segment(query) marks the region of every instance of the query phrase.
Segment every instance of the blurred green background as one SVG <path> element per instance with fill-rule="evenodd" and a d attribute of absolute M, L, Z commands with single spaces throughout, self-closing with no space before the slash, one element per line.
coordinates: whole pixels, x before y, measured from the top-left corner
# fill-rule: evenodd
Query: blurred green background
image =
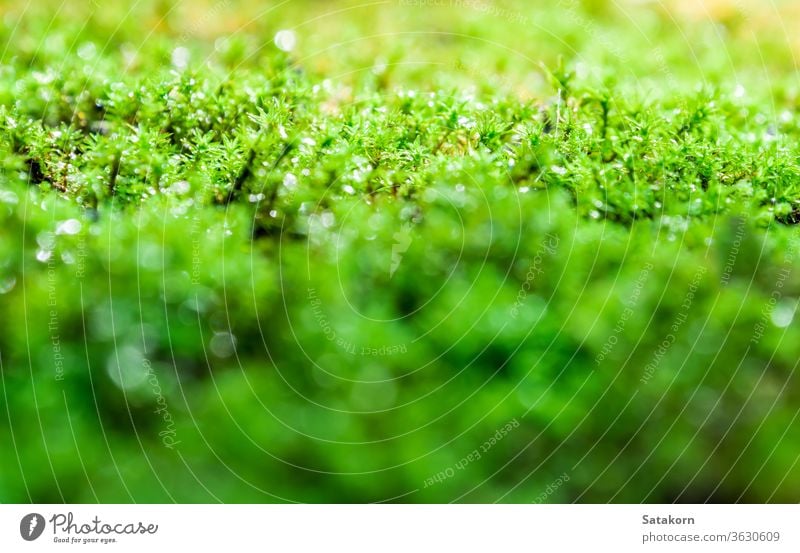
<path fill-rule="evenodd" d="M 456 3 L 290 1 L 282 3 L 144 1 L 112 4 L 38 1 L 0 6 L 2 136 L 0 190 L 0 502 L 450 502 L 703 502 L 795 502 L 800 492 L 798 264 L 796 221 L 798 158 L 795 4 L 595 1 Z M 587 103 L 568 103 L 558 68 L 567 68 L 584 95 L 611 93 L 612 118 Z M 685 144 L 672 140 L 681 110 L 710 114 Z M 588 186 L 592 172 L 621 171 L 631 162 L 635 176 L 607 190 Z M 611 136 L 596 136 L 605 128 L 654 139 L 618 154 Z M 513 125 L 537 135 L 507 164 Z M 560 134 L 561 109 L 574 112 L 572 139 Z M 767 147 L 762 131 L 774 121 L 783 141 Z M 635 194 L 672 178 L 678 182 L 643 199 Z M 235 202 L 224 198 L 237 177 L 246 182 Z M 659 106 L 642 125 L 637 104 Z M 402 132 L 420 128 L 416 142 Z M 556 168 L 536 179 L 541 165 Z"/>

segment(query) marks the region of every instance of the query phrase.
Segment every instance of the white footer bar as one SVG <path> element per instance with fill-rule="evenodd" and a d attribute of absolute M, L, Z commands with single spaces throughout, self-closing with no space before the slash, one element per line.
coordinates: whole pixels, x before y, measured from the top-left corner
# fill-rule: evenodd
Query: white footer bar
<path fill-rule="evenodd" d="M 719 505 L 256 505 L 0 505 L 0 551 L 93 551 L 122 552 L 198 550 L 308 552 L 417 552 L 560 551 L 583 550 L 609 551 L 800 552 L 800 505 Z"/>

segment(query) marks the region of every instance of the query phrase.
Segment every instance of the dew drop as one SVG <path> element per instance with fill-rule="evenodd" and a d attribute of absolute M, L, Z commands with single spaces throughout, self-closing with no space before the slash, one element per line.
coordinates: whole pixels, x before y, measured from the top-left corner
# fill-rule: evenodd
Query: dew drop
<path fill-rule="evenodd" d="M 779 328 L 785 328 L 789 326 L 793 319 L 796 308 L 796 305 L 792 302 L 785 301 L 776 305 L 771 314 L 771 320 L 774 325 Z"/>
<path fill-rule="evenodd" d="M 188 65 L 190 57 L 190 51 L 185 47 L 178 47 L 173 50 L 171 58 L 172 63 L 176 68 L 181 69 L 185 69 Z"/>
<path fill-rule="evenodd" d="M 297 177 L 292 173 L 287 173 L 283 180 L 283 184 L 286 188 L 293 189 L 297 186 Z"/>
<path fill-rule="evenodd" d="M 12 275 L 0 280 L 0 294 L 5 294 L 11 291 L 15 286 L 17 281 L 15 276 Z"/>
<path fill-rule="evenodd" d="M 296 34 L 290 30 L 282 30 L 277 32 L 274 38 L 274 42 L 277 47 L 281 50 L 287 52 L 291 51 L 295 48 L 297 40 Z"/>
<path fill-rule="evenodd" d="M 56 229 L 56 234 L 61 235 L 75 235 L 80 231 L 82 226 L 79 220 L 73 218 L 59 223 Z"/>

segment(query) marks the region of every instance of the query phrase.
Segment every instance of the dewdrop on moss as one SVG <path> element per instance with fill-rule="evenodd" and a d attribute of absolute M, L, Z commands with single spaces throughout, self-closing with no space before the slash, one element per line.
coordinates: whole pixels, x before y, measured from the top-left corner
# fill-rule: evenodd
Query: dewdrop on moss
<path fill-rule="evenodd" d="M 191 186 L 189 182 L 185 180 L 181 180 L 176 182 L 169 187 L 168 191 L 177 195 L 184 195 L 190 192 Z"/>
<path fill-rule="evenodd" d="M 123 390 L 135 390 L 144 384 L 150 373 L 151 367 L 150 363 L 140 349 L 134 346 L 128 345 L 124 345 L 110 354 L 106 363 L 106 371 L 109 377 L 116 386 Z"/>
<path fill-rule="evenodd" d="M 229 357 L 236 351 L 237 341 L 238 341 L 235 335 L 229 332 L 215 332 L 210 341 L 209 346 L 213 354 L 218 357 L 223 358 Z"/>
<path fill-rule="evenodd" d="M 59 223 L 56 229 L 56 234 L 61 235 L 72 235 L 77 234 L 80 230 L 82 225 L 80 221 L 73 218 Z"/>
<path fill-rule="evenodd" d="M 323 227 L 327 229 L 332 228 L 335 223 L 335 218 L 334 214 L 330 211 L 325 211 L 321 214 L 320 219 Z"/>
<path fill-rule="evenodd" d="M 781 328 L 785 328 L 789 326 L 793 320 L 796 309 L 796 305 L 794 302 L 786 301 L 782 301 L 776 305 L 770 316 L 772 322 L 775 327 Z"/>
<path fill-rule="evenodd" d="M 86 42 L 79 47 L 77 51 L 78 57 L 84 60 L 90 60 L 94 58 L 96 54 L 96 46 L 91 42 Z"/>
<path fill-rule="evenodd" d="M 173 50 L 171 58 L 172 63 L 176 68 L 181 69 L 185 69 L 188 65 L 190 57 L 190 53 L 188 49 L 184 47 L 178 47 Z"/>
<path fill-rule="evenodd" d="M 295 48 L 297 40 L 296 35 L 293 31 L 289 30 L 282 30 L 277 32 L 274 38 L 274 44 L 281 50 L 285 52 L 290 52 Z"/>
<path fill-rule="evenodd" d="M 5 294 L 11 291 L 15 287 L 17 280 L 15 276 L 12 275 L 1 280 L 0 281 L 0 294 Z"/>
<path fill-rule="evenodd" d="M 297 185 L 297 177 L 292 173 L 287 173 L 283 180 L 283 184 L 286 188 L 290 189 L 294 189 Z"/>

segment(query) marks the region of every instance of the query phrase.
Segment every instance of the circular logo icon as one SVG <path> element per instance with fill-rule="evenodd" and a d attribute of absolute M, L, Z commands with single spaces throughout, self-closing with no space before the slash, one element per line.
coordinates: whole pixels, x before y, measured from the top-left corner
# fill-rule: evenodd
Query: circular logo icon
<path fill-rule="evenodd" d="M 23 517 L 20 524 L 20 533 L 22 538 L 27 541 L 33 541 L 40 537 L 45 528 L 45 518 L 40 514 L 34 512 Z"/>

